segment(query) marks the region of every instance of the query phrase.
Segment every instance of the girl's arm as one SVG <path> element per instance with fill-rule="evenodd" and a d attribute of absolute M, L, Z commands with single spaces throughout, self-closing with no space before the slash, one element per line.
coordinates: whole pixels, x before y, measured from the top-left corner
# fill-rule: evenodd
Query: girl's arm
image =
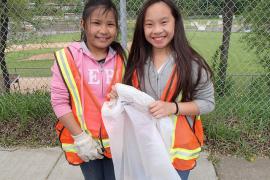
<path fill-rule="evenodd" d="M 179 102 L 178 105 L 179 109 L 179 113 L 185 115 L 197 115 L 206 114 L 214 110 L 215 105 L 214 94 L 214 87 L 212 81 L 208 78 L 207 77 L 207 72 L 203 69 L 202 68 L 201 74 L 201 78 L 198 84 L 195 89 L 193 97 L 193 101 L 187 102 Z M 194 69 L 193 67 L 193 79 L 196 80 L 198 75 L 198 72 L 196 71 L 197 67 L 196 64 Z"/>
<path fill-rule="evenodd" d="M 69 130 L 74 140 L 74 145 L 76 145 L 78 151 L 78 155 L 83 161 L 88 162 L 89 160 L 98 159 L 102 159 L 103 157 L 101 148 L 97 142 L 89 135 L 85 132 L 84 132 L 76 121 L 72 112 L 70 104 L 70 100 L 69 93 L 64 82 L 58 67 L 56 62 L 52 68 L 52 73 L 53 75 L 51 85 L 51 103 L 54 111 L 56 115 L 59 120 L 63 125 L 63 126 Z"/>
<path fill-rule="evenodd" d="M 61 74 L 56 62 L 55 62 L 52 68 L 52 72 L 51 91 L 51 103 L 56 116 L 65 127 L 70 131 L 72 135 L 76 135 L 81 133 L 82 131 L 80 127 L 77 123 L 72 113 L 71 107 L 70 104 L 70 100 L 69 93 L 66 86 L 64 82 Z"/>
<path fill-rule="evenodd" d="M 74 136 L 78 135 L 82 133 L 82 129 L 81 128 L 77 123 L 74 117 L 72 112 L 67 114 L 66 114 L 59 118 L 59 120 L 64 126 L 65 127 L 69 130 L 72 135 Z"/>
<path fill-rule="evenodd" d="M 158 100 L 160 101 L 156 101 L 149 106 L 149 110 L 152 115 L 157 118 L 160 118 L 166 116 L 172 115 L 176 113 L 177 109 L 176 104 L 172 102 L 168 102 L 162 101 Z M 178 114 L 185 115 L 198 115 L 200 111 L 196 103 L 192 101 L 193 102 L 182 102 L 178 103 Z"/>
<path fill-rule="evenodd" d="M 191 101 L 192 102 L 182 102 L 178 103 L 178 114 L 187 115 L 196 115 L 200 114 L 200 112 L 199 108 L 195 102 Z M 174 114 L 176 111 L 176 106 L 175 109 Z"/>
<path fill-rule="evenodd" d="M 214 110 L 215 106 L 214 89 L 214 87 L 212 81 L 208 78 L 207 77 L 207 72 L 204 70 L 202 70 L 201 75 L 201 79 L 199 83 L 195 89 L 193 99 L 195 99 L 191 102 L 194 102 L 197 106 L 199 111 L 197 115 L 205 114 L 209 113 Z M 196 71 L 194 74 L 196 75 Z"/>
<path fill-rule="evenodd" d="M 193 101 L 187 102 L 178 102 L 178 114 L 187 115 L 197 115 L 206 114 L 214 110 L 215 105 L 214 94 L 214 89 L 212 81 L 207 78 L 206 70 L 202 70 L 201 80 L 195 89 Z M 151 113 L 154 117 L 159 118 L 170 115 L 175 114 L 177 110 L 176 104 L 171 102 L 157 101 L 154 102 L 154 103 L 150 105 L 150 109 L 149 109 Z M 197 77 L 197 73 L 195 71 L 193 75 L 193 76 Z"/>

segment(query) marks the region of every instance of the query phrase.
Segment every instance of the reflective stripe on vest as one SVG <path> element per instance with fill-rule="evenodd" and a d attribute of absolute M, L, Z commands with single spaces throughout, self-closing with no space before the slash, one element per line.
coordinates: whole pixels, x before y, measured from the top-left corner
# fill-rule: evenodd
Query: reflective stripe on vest
<path fill-rule="evenodd" d="M 70 152 L 77 153 L 77 149 L 75 145 L 73 144 L 62 143 L 62 149 L 66 152 Z"/>
<path fill-rule="evenodd" d="M 62 143 L 62 149 L 66 152 L 78 153 L 76 152 L 78 151 L 75 145 L 73 144 L 66 143 Z M 103 140 L 103 144 L 104 148 L 108 148 L 109 146 L 109 139 L 103 139 L 102 142 Z M 97 141 L 98 143 L 98 139 L 94 139 Z"/>
<path fill-rule="evenodd" d="M 194 150 L 186 150 L 188 149 L 179 148 L 171 149 L 170 154 L 172 163 L 176 158 L 177 158 L 185 160 L 189 160 L 196 159 L 198 158 L 201 151 L 201 148 L 200 147 Z"/>
<path fill-rule="evenodd" d="M 55 54 L 59 65 L 64 79 L 74 102 L 76 109 L 77 115 L 80 125 L 82 129 L 87 131 L 86 125 L 83 119 L 83 114 L 82 105 L 79 93 L 73 76 L 68 62 L 67 57 L 65 53 L 65 49 L 62 49 L 58 51 L 57 50 Z M 87 132 L 90 134 L 91 134 L 89 131 Z"/>

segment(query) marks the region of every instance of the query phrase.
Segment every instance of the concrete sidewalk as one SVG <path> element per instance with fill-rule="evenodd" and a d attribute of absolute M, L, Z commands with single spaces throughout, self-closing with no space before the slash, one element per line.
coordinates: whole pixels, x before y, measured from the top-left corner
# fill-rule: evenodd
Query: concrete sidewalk
<path fill-rule="evenodd" d="M 21 148 L 19 149 L 0 149 L 0 180 L 83 180 L 83 176 L 79 167 L 72 166 L 67 163 L 61 149 L 59 148 L 50 148 L 28 149 Z M 212 163 L 207 160 L 207 155 L 204 153 L 202 153 L 201 157 L 198 161 L 197 167 L 192 171 L 190 176 L 190 180 L 215 180 L 217 179 L 214 167 L 213 167 Z"/>
<path fill-rule="evenodd" d="M 10 149 L 0 149 L 0 180 L 84 180 L 80 168 L 77 166 L 72 166 L 67 163 L 61 149 L 59 148 L 50 148 L 28 149 L 24 148 Z M 218 157 L 219 161 L 216 167 L 216 172 L 212 163 L 207 158 L 207 153 L 202 153 L 195 169 L 191 171 L 189 180 L 215 180 L 219 179 L 224 180 L 270 180 L 270 159 L 265 158 L 258 159 L 253 162 L 249 162 L 243 159 L 227 156 L 222 156 Z"/>
<path fill-rule="evenodd" d="M 245 159 L 238 158 L 231 156 L 219 156 L 219 161 L 216 167 L 216 172 L 220 180 L 270 180 L 270 159 L 268 158 L 259 158 L 257 159 L 253 162 L 246 161 Z"/>

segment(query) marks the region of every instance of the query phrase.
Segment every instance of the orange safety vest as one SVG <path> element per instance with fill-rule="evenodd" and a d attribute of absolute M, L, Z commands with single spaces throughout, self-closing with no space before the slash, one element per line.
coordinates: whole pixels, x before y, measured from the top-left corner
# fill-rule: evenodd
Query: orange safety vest
<path fill-rule="evenodd" d="M 174 167 L 178 170 L 190 170 L 194 168 L 196 164 L 196 160 L 199 156 L 200 151 L 203 144 L 203 129 L 201 121 L 200 116 L 193 116 L 192 119 L 194 120 L 193 127 L 191 127 L 186 116 L 184 115 L 171 115 L 170 117 L 173 122 L 174 126 L 172 137 L 172 144 L 170 152 L 171 161 Z M 174 93 L 176 89 L 177 82 L 177 78 L 175 70 L 175 66 L 162 94 L 161 99 L 162 101 L 173 102 L 172 98 Z M 133 75 L 132 83 L 134 87 L 139 88 L 139 82 L 137 72 L 136 74 L 136 70 Z M 180 102 L 182 98 L 182 94 L 180 93 L 177 98 L 177 102 Z"/>
<path fill-rule="evenodd" d="M 109 141 L 108 136 L 103 123 L 101 115 L 101 105 L 85 81 L 84 84 L 81 88 L 81 77 L 79 72 L 74 62 L 73 56 L 68 48 L 65 48 L 55 52 L 55 56 L 61 73 L 69 91 L 72 110 L 74 116 L 77 122 L 83 130 L 91 136 L 96 140 L 101 143 L 105 150 L 104 153 L 105 156 L 111 158 L 111 155 L 109 147 Z M 65 153 L 66 158 L 69 163 L 73 165 L 79 165 L 83 162 L 77 154 L 77 149 L 74 144 L 74 141 L 69 130 L 62 125 L 59 120 L 57 122 L 55 128 L 63 149 Z M 111 91 L 111 86 L 114 84 L 122 81 L 125 69 L 124 63 L 121 57 L 117 55 L 116 61 L 114 69 L 114 74 L 110 85 L 107 93 Z M 81 89 L 83 88 L 84 94 L 84 112 L 82 106 L 82 98 Z"/>

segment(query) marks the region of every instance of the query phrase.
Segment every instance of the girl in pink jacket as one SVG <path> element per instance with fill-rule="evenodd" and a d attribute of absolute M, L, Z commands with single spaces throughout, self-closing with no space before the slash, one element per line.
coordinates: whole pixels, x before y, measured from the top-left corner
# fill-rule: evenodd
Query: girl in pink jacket
<path fill-rule="evenodd" d="M 93 94 L 101 105 L 102 105 L 106 98 L 107 94 L 107 90 L 111 82 L 115 72 L 116 57 L 119 56 L 124 60 L 125 56 L 123 49 L 119 43 L 115 42 L 118 32 L 118 14 L 114 4 L 109 0 L 89 0 L 85 5 L 82 16 L 81 25 L 82 31 L 81 38 L 81 42 L 75 42 L 68 46 L 80 75 L 81 79 L 91 88 Z M 61 71 L 57 63 L 54 63 L 52 70 L 51 99 L 52 106 L 56 116 L 66 129 L 67 128 L 74 140 L 74 144 L 77 150 L 77 155 L 85 162 L 80 165 L 85 179 L 115 179 L 112 161 L 110 158 L 104 157 L 99 143 L 82 129 L 76 121 L 70 103 L 70 94 L 68 89 L 62 76 Z M 84 109 L 84 101 L 83 97 L 86 92 L 81 92 L 82 109 Z"/>

